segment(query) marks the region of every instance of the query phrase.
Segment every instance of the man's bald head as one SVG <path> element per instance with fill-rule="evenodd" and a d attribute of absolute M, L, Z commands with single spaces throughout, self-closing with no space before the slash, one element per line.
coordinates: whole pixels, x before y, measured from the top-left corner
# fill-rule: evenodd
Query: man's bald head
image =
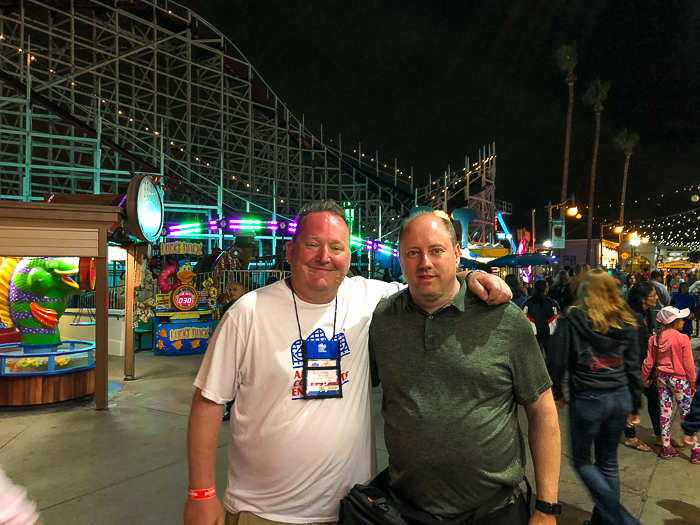
<path fill-rule="evenodd" d="M 399 244 L 401 244 L 401 240 L 407 228 L 418 218 L 430 215 L 440 220 L 440 224 L 444 227 L 450 238 L 453 247 L 458 244 L 456 233 L 453 225 L 451 221 L 428 211 L 420 212 L 405 220 L 401 226 L 399 233 Z"/>

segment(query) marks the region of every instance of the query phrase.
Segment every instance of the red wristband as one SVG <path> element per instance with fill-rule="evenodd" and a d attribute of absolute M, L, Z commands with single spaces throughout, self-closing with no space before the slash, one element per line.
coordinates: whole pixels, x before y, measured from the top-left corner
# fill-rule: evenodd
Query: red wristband
<path fill-rule="evenodd" d="M 207 499 L 216 496 L 216 487 L 211 488 L 202 490 L 188 490 L 188 496 L 190 499 L 194 499 L 198 500 L 203 499 Z"/>

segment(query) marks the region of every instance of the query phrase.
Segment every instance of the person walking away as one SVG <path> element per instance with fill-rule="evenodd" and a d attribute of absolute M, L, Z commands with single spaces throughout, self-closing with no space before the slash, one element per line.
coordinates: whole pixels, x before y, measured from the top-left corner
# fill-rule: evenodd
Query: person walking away
<path fill-rule="evenodd" d="M 696 308 L 695 296 L 688 293 L 689 289 L 688 284 L 682 281 L 681 280 L 678 290 L 680 290 L 671 297 L 670 305 L 682 310 L 687 309 L 690 311 L 690 315 L 684 319 L 683 326 L 680 331 L 689 337 L 692 336 L 692 322 L 695 318 Z"/>
<path fill-rule="evenodd" d="M 527 298 L 527 293 L 519 283 L 518 278 L 516 274 L 507 274 L 504 280 L 509 287 L 513 296 L 512 301 L 521 309 L 523 305 Z"/>
<path fill-rule="evenodd" d="M 692 448 L 690 460 L 692 464 L 700 464 L 700 447 L 697 439 L 697 435 L 700 430 L 700 393 L 696 390 L 688 413 L 685 420 L 681 425 L 682 428 L 685 434 L 684 442 Z"/>
<path fill-rule="evenodd" d="M 566 405 L 561 388 L 563 377 L 568 371 L 570 388 L 569 417 L 574 467 L 595 502 L 591 522 L 621 525 L 640 524 L 621 503 L 617 447 L 624 428 L 639 423 L 639 416 L 634 413 L 641 407 L 641 384 L 639 376 L 637 321 L 619 295 L 618 282 L 603 270 L 592 270 L 581 282 L 576 301 L 561 320 L 551 342 L 550 371 L 553 383 L 553 393 L 559 409 Z M 594 460 L 590 455 L 594 447 Z"/>
<path fill-rule="evenodd" d="M 621 286 L 620 290 L 620 294 L 624 301 L 628 299 L 628 293 L 637 282 L 635 275 L 631 273 L 626 276 L 625 283 Z"/>
<path fill-rule="evenodd" d="M 534 333 L 545 358 L 548 352 L 550 337 L 556 331 L 557 321 L 561 314 L 558 303 L 554 300 L 547 296 L 548 287 L 546 281 L 542 280 L 537 280 L 534 284 L 534 291 L 533 296 L 527 299 L 523 305 L 523 311 L 527 316 L 531 323 Z"/>
<path fill-rule="evenodd" d="M 696 373 L 689 338 L 680 332 L 684 320 L 690 313 L 688 309 L 682 310 L 669 306 L 662 309 L 657 315 L 658 327 L 656 335 L 649 340 L 648 352 L 642 368 L 642 379 L 645 387 L 654 384 L 652 369 L 656 371 L 656 384 L 660 401 L 661 411 L 660 420 L 663 444 L 661 454 L 661 459 L 670 459 L 678 455 L 678 451 L 671 443 L 670 431 L 674 398 L 679 408 L 681 421 L 685 421 L 695 389 L 696 381 Z"/>
<path fill-rule="evenodd" d="M 553 276 L 549 275 L 544 279 L 547 284 L 547 285 L 548 290 L 550 288 L 554 285 L 555 281 L 555 279 Z"/>
<path fill-rule="evenodd" d="M 678 276 L 678 272 L 673 272 L 671 275 L 671 280 L 670 285 L 668 290 L 670 295 L 672 296 L 674 294 L 678 292 L 681 280 L 679 274 Z"/>
<path fill-rule="evenodd" d="M 559 303 L 563 311 L 564 310 L 574 303 L 581 281 L 590 270 L 590 265 L 581 263 L 583 264 L 577 264 L 574 269 L 574 276 L 563 288 L 561 294 L 561 300 Z"/>
<path fill-rule="evenodd" d="M 648 281 L 637 283 L 630 291 L 628 295 L 628 303 L 635 315 L 639 324 L 638 333 L 639 337 L 639 356 L 640 382 L 641 380 L 641 367 L 647 354 L 648 342 L 653 333 L 654 327 L 654 321 L 652 315 L 652 309 L 655 305 L 657 300 L 656 288 Z M 661 447 L 662 443 L 660 420 L 660 409 L 658 393 L 655 385 L 644 388 L 644 394 L 647 400 L 647 406 L 648 412 L 656 438 L 656 445 Z M 629 447 L 644 452 L 651 452 L 651 448 L 637 437 L 636 427 L 626 427 L 624 433 L 626 440 L 624 444 Z"/>
<path fill-rule="evenodd" d="M 620 287 L 624 286 L 626 284 L 628 276 L 622 269 L 622 264 L 616 264 L 615 269 L 611 270 L 610 272 L 613 277 L 618 280 Z"/>
<path fill-rule="evenodd" d="M 557 302 L 557 304 L 561 305 L 561 297 L 562 291 L 564 287 L 569 281 L 568 273 L 565 269 L 558 272 L 557 276 L 553 285 L 549 287 L 549 290 L 547 294 L 550 298 Z"/>

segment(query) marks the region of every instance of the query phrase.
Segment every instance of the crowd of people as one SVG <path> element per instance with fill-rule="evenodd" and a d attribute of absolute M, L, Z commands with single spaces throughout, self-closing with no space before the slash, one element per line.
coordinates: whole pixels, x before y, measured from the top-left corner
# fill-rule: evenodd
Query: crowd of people
<path fill-rule="evenodd" d="M 638 438 L 635 430 L 644 396 L 661 458 L 668 460 L 678 456 L 680 447 L 690 446 L 690 463 L 700 464 L 700 447 L 694 436 L 700 426 L 700 397 L 696 390 L 696 372 L 690 341 L 696 308 L 696 297 L 689 289 L 698 282 L 694 272 L 664 274 L 660 271 L 625 274 L 618 268 L 610 272 L 580 264 L 574 268 L 561 270 L 555 278 L 537 279 L 529 290 L 521 285 L 514 274 L 506 279 L 514 295 L 525 297 L 522 307 L 531 324 L 547 363 L 558 408 L 567 405 L 561 382 L 568 375 L 568 397 L 570 428 L 574 465 L 596 504 L 591 523 L 640 523 L 620 504 L 620 485 L 617 461 L 617 449 L 621 434 L 625 436 L 624 445 L 643 452 L 651 452 L 653 448 Z M 675 401 L 686 437 L 682 443 L 671 438 L 671 423 Z M 692 292 L 700 291 L 700 284 Z"/>

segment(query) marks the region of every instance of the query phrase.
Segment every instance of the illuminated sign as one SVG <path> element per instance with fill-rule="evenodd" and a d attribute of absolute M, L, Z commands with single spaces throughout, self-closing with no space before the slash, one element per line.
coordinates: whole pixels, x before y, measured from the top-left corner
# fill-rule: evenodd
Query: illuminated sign
<path fill-rule="evenodd" d="M 186 254 L 197 255 L 203 255 L 203 243 L 189 243 L 182 241 L 177 242 L 161 243 L 160 246 L 160 255 Z"/>
<path fill-rule="evenodd" d="M 129 233 L 138 239 L 152 243 L 156 241 L 160 235 L 163 227 L 164 212 L 162 198 L 158 188 L 150 176 L 135 176 L 128 186 L 126 208 Z"/>
<path fill-rule="evenodd" d="M 551 247 L 554 249 L 565 249 L 565 219 L 561 218 L 555 218 L 551 220 Z"/>
<path fill-rule="evenodd" d="M 198 296 L 196 289 L 190 285 L 181 285 L 172 292 L 172 305 L 176 310 L 183 311 L 191 310 L 197 306 Z"/>

